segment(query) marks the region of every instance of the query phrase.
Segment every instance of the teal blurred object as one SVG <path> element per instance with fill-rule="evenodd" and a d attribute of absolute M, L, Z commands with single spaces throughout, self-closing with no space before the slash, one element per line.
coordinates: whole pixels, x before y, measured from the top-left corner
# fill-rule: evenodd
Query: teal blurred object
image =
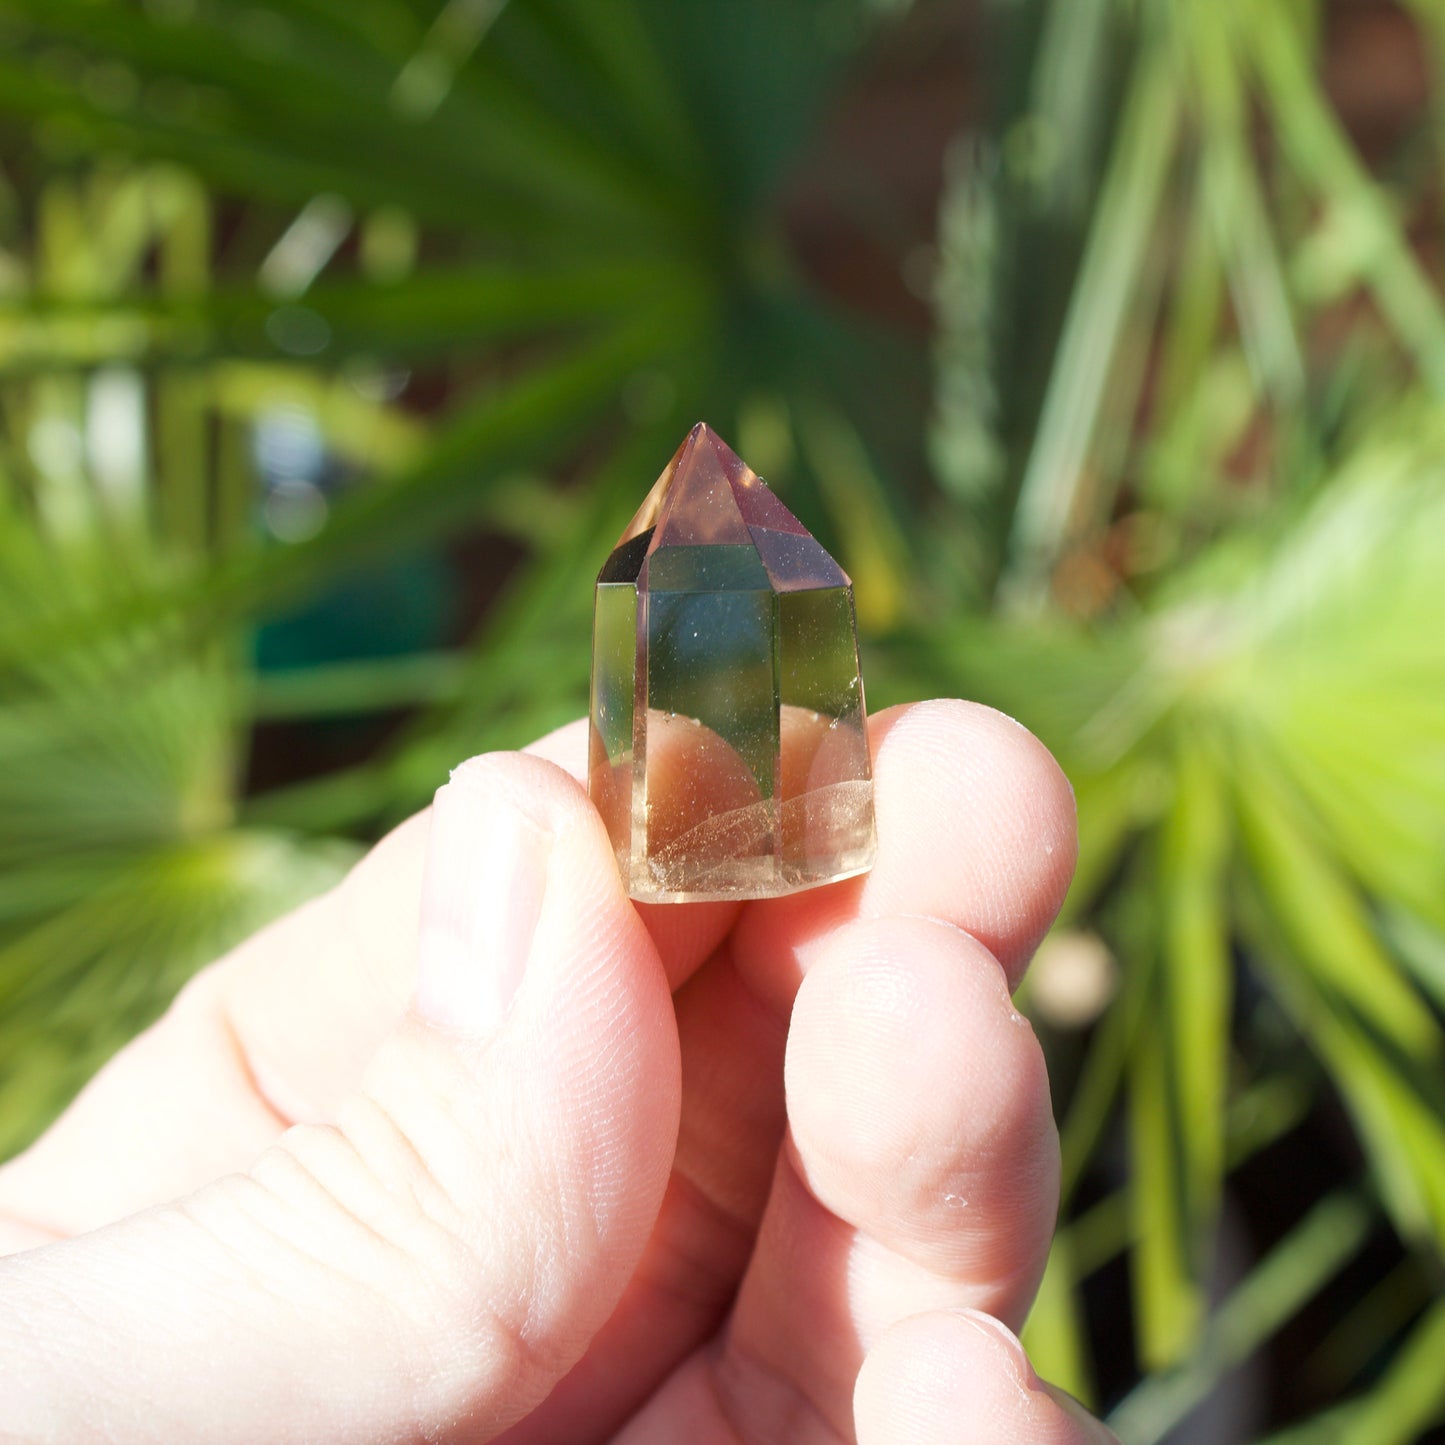
<path fill-rule="evenodd" d="M 1023 997 L 1050 1054 L 1065 1157 L 1063 1224 L 1028 1339 L 1043 1372 L 1106 1409 L 1128 1443 L 1180 1438 L 1239 1364 L 1274 1360 L 1271 1441 L 1412 1441 L 1445 1423 L 1438 1345 L 1445 1213 L 1445 515 L 1445 315 L 1435 268 L 1445 18 L 1422 0 L 1403 10 L 1311 0 L 995 0 L 984 2 L 513 0 L 506 6 L 331 0 L 6 0 L 0 34 L 0 1152 L 23 1145 L 109 1051 L 155 1015 L 189 972 L 265 919 L 334 880 L 367 839 L 423 801 L 460 756 L 524 739 L 583 710 L 592 576 L 685 427 L 705 416 L 760 470 L 854 576 L 872 705 L 931 691 L 982 697 L 1027 721 L 1064 760 L 1079 792 L 1080 879 Z M 928 63 L 961 35 L 991 93 L 949 147 L 932 243 L 916 247 L 870 189 L 877 75 L 924 108 Z M 406 709 L 408 721 L 367 758 L 249 797 L 241 786 L 258 721 L 302 727 Z M 464 644 L 448 629 L 474 580 L 432 561 L 481 536 L 521 559 Z M 931 338 L 841 300 L 870 247 L 930 304 Z M 1320 79 L 1326 62 L 1397 113 L 1366 154 Z M 798 237 L 802 202 L 827 210 L 820 233 L 865 237 L 831 272 Z M 299 423 L 270 485 L 255 440 L 278 414 Z M 1253 1228 L 1237 1279 L 1223 1272 L 1228 1219 Z M 877 166 L 900 171 L 918 152 L 902 133 Z M 1281 1219 L 1250 1212 L 1260 1196 L 1293 1202 Z"/>
<path fill-rule="evenodd" d="M 434 650 L 445 642 L 458 609 L 458 582 L 446 558 L 424 554 L 402 557 L 345 578 L 308 605 L 261 626 L 256 632 L 255 661 L 260 672 L 287 672 L 344 660 L 387 658 Z"/>

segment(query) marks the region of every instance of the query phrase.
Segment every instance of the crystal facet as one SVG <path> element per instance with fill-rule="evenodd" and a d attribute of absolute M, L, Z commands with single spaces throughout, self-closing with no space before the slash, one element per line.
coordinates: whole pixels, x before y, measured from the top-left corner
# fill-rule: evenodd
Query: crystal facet
<path fill-rule="evenodd" d="M 595 608 L 589 771 L 590 792 L 608 828 L 631 897 L 654 902 L 770 897 L 850 876 L 871 867 L 875 850 L 870 764 L 851 583 L 840 567 L 752 471 L 705 424 L 694 426 L 630 523 L 598 577 Z"/>

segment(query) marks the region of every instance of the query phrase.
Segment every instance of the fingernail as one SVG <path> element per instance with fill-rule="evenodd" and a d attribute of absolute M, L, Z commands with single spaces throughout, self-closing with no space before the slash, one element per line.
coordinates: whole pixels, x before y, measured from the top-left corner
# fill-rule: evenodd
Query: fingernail
<path fill-rule="evenodd" d="M 459 776 L 438 792 L 433 809 L 421 909 L 416 1009 L 428 1022 L 470 1035 L 487 1036 L 503 1025 L 528 964 L 545 892 L 552 835 L 480 775 Z"/>
<path fill-rule="evenodd" d="M 1015 1370 L 1018 1382 L 1025 1389 L 1031 1390 L 1041 1387 L 1042 1381 L 1034 1370 L 1022 1345 L 1015 1334 L 998 1319 L 980 1310 L 958 1309 L 955 1314 L 994 1341 L 1008 1355 Z"/>

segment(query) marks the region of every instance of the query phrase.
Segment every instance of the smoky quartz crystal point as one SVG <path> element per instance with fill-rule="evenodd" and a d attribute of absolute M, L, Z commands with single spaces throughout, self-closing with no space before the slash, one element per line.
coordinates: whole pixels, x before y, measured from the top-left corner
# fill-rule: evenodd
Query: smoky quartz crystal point
<path fill-rule="evenodd" d="M 599 574 L 596 589 L 590 727 L 589 791 L 606 824 L 628 892 L 642 902 L 769 898 L 850 876 L 869 869 L 876 853 L 870 766 L 851 580 L 753 472 L 704 424 L 696 425 L 664 470 Z"/>

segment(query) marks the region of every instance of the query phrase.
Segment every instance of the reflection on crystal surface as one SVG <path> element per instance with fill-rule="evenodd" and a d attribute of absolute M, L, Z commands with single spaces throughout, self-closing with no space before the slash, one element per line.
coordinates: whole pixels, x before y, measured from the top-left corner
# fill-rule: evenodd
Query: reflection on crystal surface
<path fill-rule="evenodd" d="M 594 633 L 590 785 L 632 897 L 650 901 L 768 897 L 855 874 L 870 867 L 875 848 L 869 759 L 851 585 L 836 563 L 746 465 L 705 425 L 694 427 L 644 502 L 599 575 Z"/>
<path fill-rule="evenodd" d="M 632 785 L 631 779 L 636 683 L 638 594 L 633 584 L 598 584 L 594 620 L 594 654 L 589 771 L 593 799 L 613 839 L 629 828 Z"/>

